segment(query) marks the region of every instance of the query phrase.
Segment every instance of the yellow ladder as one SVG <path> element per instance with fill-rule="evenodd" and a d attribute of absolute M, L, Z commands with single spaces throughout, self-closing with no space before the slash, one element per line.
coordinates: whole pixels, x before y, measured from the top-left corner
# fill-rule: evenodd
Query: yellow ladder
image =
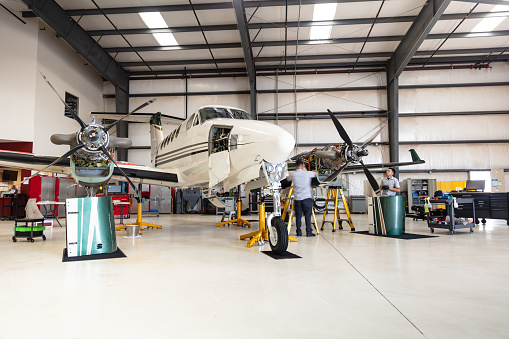
<path fill-rule="evenodd" d="M 347 221 L 351 227 L 351 231 L 355 231 L 355 227 L 354 227 L 348 207 L 344 194 L 341 187 L 335 186 L 328 187 L 327 198 L 325 202 L 325 207 L 321 229 L 322 231 L 324 228 L 324 223 L 328 222 L 332 223 L 333 227 L 332 232 L 336 232 L 336 224 L 339 223 L 339 229 L 343 229 L 342 224 L 343 221 Z M 334 217 L 333 221 L 326 221 L 326 217 L 328 209 L 329 201 L 334 200 Z M 347 215 L 347 219 L 341 219 L 340 217 L 338 199 L 340 198 L 342 199 L 343 205 Z"/>

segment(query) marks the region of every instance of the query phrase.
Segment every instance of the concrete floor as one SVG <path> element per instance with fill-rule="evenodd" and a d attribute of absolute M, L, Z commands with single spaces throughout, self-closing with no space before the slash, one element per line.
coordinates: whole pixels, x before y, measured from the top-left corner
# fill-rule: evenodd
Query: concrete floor
<path fill-rule="evenodd" d="M 489 220 L 486 226 L 477 227 L 472 235 L 464 229 L 451 236 L 444 230 L 435 230 L 435 238 L 403 240 L 356 234 L 344 230 L 332 233 L 329 225 L 320 237 L 302 238 L 289 245 L 289 251 L 299 255 L 302 259 L 274 260 L 259 251 L 271 249 L 269 245 L 248 248 L 238 237 L 250 230 L 236 227 L 214 227 L 220 216 L 184 215 L 168 215 L 144 219 L 148 222 L 163 224 L 163 230 L 147 229 L 139 239 L 127 238 L 125 230 L 117 232 L 117 242 L 128 258 L 62 263 L 62 251 L 65 246 L 65 228 L 53 227 L 46 230 L 47 242 L 38 237 L 34 244 L 25 241 L 11 242 L 13 221 L 0 221 L 0 338 L 325 338 L 509 338 L 509 227 L 501 220 Z M 424 222 L 407 219 L 407 233 L 430 234 Z M 353 215 L 357 230 L 367 230 L 367 215 Z"/>

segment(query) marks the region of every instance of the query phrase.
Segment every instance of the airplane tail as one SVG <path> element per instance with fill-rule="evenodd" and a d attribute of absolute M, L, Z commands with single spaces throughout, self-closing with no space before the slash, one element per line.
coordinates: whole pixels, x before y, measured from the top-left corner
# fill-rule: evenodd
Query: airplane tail
<path fill-rule="evenodd" d="M 413 163 L 414 162 L 418 162 L 422 161 L 419 156 L 415 150 L 416 149 L 411 149 L 408 151 L 410 151 Z"/>
<path fill-rule="evenodd" d="M 161 113 L 159 112 L 153 115 L 150 120 L 150 124 L 151 146 L 151 160 L 152 166 L 155 166 L 155 161 L 158 151 L 158 146 L 162 143 L 163 139 L 163 133 L 161 121 Z"/>

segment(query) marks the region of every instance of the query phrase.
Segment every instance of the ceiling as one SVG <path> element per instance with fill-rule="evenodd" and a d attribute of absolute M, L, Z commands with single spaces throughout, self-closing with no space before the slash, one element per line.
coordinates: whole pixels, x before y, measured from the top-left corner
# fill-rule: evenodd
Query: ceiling
<path fill-rule="evenodd" d="M 313 21 L 314 4 L 328 2 L 323 0 L 276 0 L 254 1 L 244 0 L 244 11 L 248 26 L 249 44 L 243 48 L 242 37 L 247 31 L 240 27 L 232 1 L 218 2 L 202 0 L 175 0 L 170 2 L 161 0 L 55 0 L 59 5 L 112 57 L 128 72 L 131 79 L 142 77 L 197 75 L 246 75 L 245 53 L 252 54 L 254 72 L 356 70 L 384 68 L 428 0 L 338 0 L 332 21 L 325 22 Z M 471 34 L 472 29 L 484 18 L 490 16 L 505 17 L 509 15 L 509 5 L 507 11 L 492 12 L 499 0 L 484 0 L 479 3 L 468 0 L 452 1 L 416 52 L 408 67 L 466 66 L 475 67 L 487 67 L 494 62 L 508 61 L 509 33 L 509 19 L 505 19 L 491 32 Z M 160 12 L 168 27 L 156 32 L 172 32 L 179 46 L 160 46 L 153 35 L 154 31 L 148 28 L 137 12 Z M 332 25 L 330 38 L 323 40 L 310 40 L 310 27 L 325 24 Z M 23 18 L 31 15 L 26 6 L 18 1 L 1 0 L 1 3 L 15 11 L 23 11 Z"/>

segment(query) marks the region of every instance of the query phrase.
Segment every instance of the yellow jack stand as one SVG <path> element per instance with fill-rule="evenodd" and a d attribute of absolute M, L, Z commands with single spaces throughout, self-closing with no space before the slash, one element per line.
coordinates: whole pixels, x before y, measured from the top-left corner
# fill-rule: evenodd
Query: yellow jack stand
<path fill-rule="evenodd" d="M 326 217 L 328 208 L 328 203 L 334 198 L 334 218 L 332 223 L 333 227 L 332 232 L 336 232 L 336 223 L 339 222 L 339 229 L 343 229 L 342 224 L 343 221 L 348 221 L 351 228 L 351 231 L 355 231 L 355 228 L 353 224 L 346 200 L 341 187 L 328 187 L 327 198 L 325 203 L 325 207 L 321 229 L 322 231 L 324 228 L 324 224 L 331 221 L 326 221 Z M 338 204 L 338 200 L 340 196 L 341 198 L 347 215 L 347 219 L 340 219 Z"/>
<path fill-rule="evenodd" d="M 241 218 L 241 204 L 242 202 L 240 196 L 239 197 L 237 201 L 236 211 L 236 215 L 235 219 L 233 219 L 222 222 L 216 224 L 216 227 L 232 223 L 237 223 L 237 226 L 241 226 L 245 225 L 249 227 L 250 228 L 252 228 L 251 224 L 247 221 Z"/>
<path fill-rule="evenodd" d="M 286 201 L 284 206 L 284 210 L 282 215 L 282 219 L 285 220 L 287 212 L 288 212 L 289 210 L 290 214 L 288 221 L 288 234 L 290 234 L 290 232 L 293 220 L 292 220 L 295 213 L 294 208 L 293 187 L 293 183 L 289 191 L 287 200 Z M 316 217 L 314 212 L 314 208 L 312 208 L 312 215 L 314 222 L 314 226 L 316 231 L 319 236 L 320 232 L 317 226 L 317 224 Z M 289 240 L 297 242 L 297 238 L 290 236 L 289 235 Z M 289 209 L 290 205 L 291 202 L 291 209 Z"/>
<path fill-rule="evenodd" d="M 259 230 L 254 232 L 253 232 L 240 236 L 240 240 L 244 240 L 250 238 L 251 238 L 247 245 L 248 248 L 253 246 L 256 242 L 262 241 L 268 241 L 268 230 L 265 224 L 265 204 L 260 202 L 259 207 Z"/>
<path fill-rule="evenodd" d="M 117 226 L 115 229 L 117 230 L 126 229 L 127 226 L 139 226 L 139 234 L 141 234 L 142 228 L 144 226 L 162 229 L 162 226 L 144 222 L 142 220 L 142 202 L 138 202 L 137 207 L 137 219 L 135 223 L 129 224 L 122 226 Z"/>

